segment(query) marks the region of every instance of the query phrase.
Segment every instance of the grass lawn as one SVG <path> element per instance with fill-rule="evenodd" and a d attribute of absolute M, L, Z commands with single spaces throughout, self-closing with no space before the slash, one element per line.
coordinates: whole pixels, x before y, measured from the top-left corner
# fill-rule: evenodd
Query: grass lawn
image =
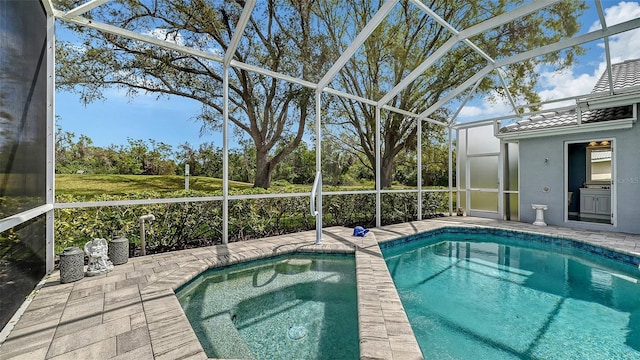
<path fill-rule="evenodd" d="M 171 192 L 184 189 L 184 177 L 177 175 L 116 175 L 112 174 L 106 175 L 82 174 L 56 174 L 55 179 L 56 195 L 63 195 L 85 196 L 90 197 L 103 194 L 117 195 L 144 191 Z M 222 180 L 215 178 L 190 176 L 190 189 L 194 190 L 211 192 L 210 191 L 222 190 Z M 230 181 L 229 186 L 234 189 L 251 188 L 253 185 L 249 183 Z"/>
<path fill-rule="evenodd" d="M 161 193 L 168 193 L 184 189 L 184 177 L 179 175 L 122 175 L 110 174 L 106 175 L 94 174 L 56 174 L 55 181 L 56 195 L 69 195 L 90 198 L 104 194 L 111 195 L 123 195 L 151 191 Z M 190 176 L 190 190 L 209 192 L 222 191 L 222 180 L 217 178 Z M 311 184 L 305 185 L 283 185 L 274 180 L 269 190 L 258 189 L 254 191 L 262 193 L 284 193 L 311 192 Z M 329 186 L 323 187 L 325 191 L 375 190 L 374 182 L 365 182 L 359 185 L 345 186 Z M 233 194 L 237 190 L 252 188 L 254 184 L 234 181 L 229 181 L 230 193 Z M 404 189 L 415 189 L 415 188 L 399 185 L 395 185 L 391 188 L 395 190 Z"/>

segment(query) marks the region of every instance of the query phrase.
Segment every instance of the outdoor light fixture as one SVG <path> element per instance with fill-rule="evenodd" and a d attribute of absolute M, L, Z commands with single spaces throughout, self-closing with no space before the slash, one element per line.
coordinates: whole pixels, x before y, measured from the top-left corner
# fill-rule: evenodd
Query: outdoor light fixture
<path fill-rule="evenodd" d="M 606 140 L 604 140 L 599 143 L 596 141 L 592 141 L 588 143 L 588 147 L 601 147 L 610 146 L 610 141 Z"/>

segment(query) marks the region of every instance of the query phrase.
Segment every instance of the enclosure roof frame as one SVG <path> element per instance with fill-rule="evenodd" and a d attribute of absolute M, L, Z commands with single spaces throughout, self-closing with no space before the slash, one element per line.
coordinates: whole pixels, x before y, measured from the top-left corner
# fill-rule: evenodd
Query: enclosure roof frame
<path fill-rule="evenodd" d="M 640 28 L 640 19 L 636 19 L 612 26 L 607 26 L 605 19 L 601 0 L 594 0 L 600 18 L 601 29 L 517 54 L 505 59 L 494 60 L 469 40 L 469 38 L 555 4 L 561 0 L 538 0 L 530 2 L 465 29 L 455 29 L 421 1 L 413 0 L 408 1 L 452 33 L 452 37 L 443 45 L 379 99 L 370 99 L 328 87 L 332 80 L 361 46 L 370 36 L 378 25 L 387 18 L 391 10 L 398 4 L 400 0 L 386 0 L 379 9 L 320 80 L 316 83 L 234 60 L 233 53 L 228 50 L 235 47 L 229 46 L 223 57 L 128 30 L 82 17 L 87 12 L 112 0 L 91 0 L 66 12 L 58 11 L 50 0 L 42 0 L 44 6 L 50 8 L 54 16 L 58 19 L 93 28 L 100 31 L 152 44 L 173 50 L 207 59 L 316 90 L 372 105 L 392 111 L 413 114 L 413 110 L 388 107 L 388 102 L 396 96 L 448 52 L 456 44 L 462 42 L 486 59 L 488 63 L 485 67 L 427 109 L 413 117 L 424 120 L 468 89 L 472 87 L 493 71 L 508 65 L 599 39 L 605 39 L 605 56 L 607 60 L 607 71 L 610 78 L 611 64 L 608 37 L 624 32 Z M 526 105 L 518 104 L 508 95 L 514 109 L 514 115 L 517 115 L 517 109 Z M 253 8 L 255 1 L 248 1 L 245 6 Z M 498 71 L 502 85 L 506 89 L 505 80 Z M 235 39 L 236 32 L 231 42 L 239 42 L 242 34 Z M 448 122 L 449 127 L 457 122 L 457 117 Z M 445 122 L 435 122 L 447 126 Z M 244 29 L 245 24 L 238 24 Z M 474 89 L 468 96 L 473 96 Z"/>

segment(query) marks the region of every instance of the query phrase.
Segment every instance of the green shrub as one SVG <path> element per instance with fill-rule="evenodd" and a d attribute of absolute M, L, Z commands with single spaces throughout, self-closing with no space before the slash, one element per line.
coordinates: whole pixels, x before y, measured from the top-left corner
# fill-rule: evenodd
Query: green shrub
<path fill-rule="evenodd" d="M 140 242 L 139 217 L 151 213 L 157 219 L 150 224 L 145 223 L 148 252 L 158 252 L 220 243 L 222 238 L 222 201 L 196 201 L 198 202 L 60 209 L 55 209 L 55 250 L 58 254 L 67 246 L 81 246 L 94 238 L 110 238 L 122 234 L 138 247 Z M 309 196 L 236 200 L 229 200 L 229 242 L 315 229 L 315 219 L 309 214 Z M 356 195 L 323 195 L 323 226 L 359 226 L 371 227 L 375 225 L 375 194 L 360 194 Z M 390 193 L 382 195 L 382 225 L 415 220 L 417 216 L 417 193 Z M 423 197 L 423 214 L 427 217 L 433 217 L 437 211 L 443 211 L 448 193 L 425 193 Z M 126 195 L 102 195 L 91 200 L 98 201 L 149 199 L 159 198 L 160 194 L 153 192 L 140 192 Z M 172 192 L 168 197 L 220 196 L 219 192 L 182 191 Z M 251 189 L 235 190 L 234 194 L 250 195 L 263 193 L 264 189 Z M 82 200 L 66 194 L 57 198 L 57 202 L 74 202 Z"/>

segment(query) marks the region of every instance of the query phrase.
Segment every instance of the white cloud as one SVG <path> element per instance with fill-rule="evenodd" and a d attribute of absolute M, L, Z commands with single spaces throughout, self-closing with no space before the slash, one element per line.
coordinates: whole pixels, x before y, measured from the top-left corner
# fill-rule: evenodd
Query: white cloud
<path fill-rule="evenodd" d="M 539 85 L 543 90 L 539 91 L 540 98 L 544 101 L 548 100 L 565 98 L 582 95 L 591 91 L 591 90 L 605 69 L 605 63 L 603 62 L 590 74 L 586 73 L 580 74 L 576 74 L 574 68 L 566 69 L 559 71 L 543 71 L 540 75 L 540 80 Z M 575 101 L 566 101 L 547 104 L 542 108 L 555 108 L 575 104 Z"/>
<path fill-rule="evenodd" d="M 458 120 L 466 121 L 484 119 L 497 116 L 501 116 L 515 113 L 514 112 L 512 107 L 507 99 L 503 99 L 494 93 L 491 93 L 482 99 L 480 103 L 476 104 L 467 104 L 460 112 L 458 116 Z"/>
<path fill-rule="evenodd" d="M 165 29 L 157 28 L 144 34 L 146 35 L 178 45 L 184 46 L 184 40 L 182 36 L 179 32 L 169 32 Z"/>
<path fill-rule="evenodd" d="M 610 37 L 610 50 L 612 63 L 618 63 L 626 60 L 640 58 L 640 30 L 633 30 Z M 635 19 L 640 17 L 640 3 L 636 2 L 623 2 L 616 5 L 605 9 L 605 19 L 607 26 L 612 26 L 624 22 Z M 598 20 L 590 27 L 589 31 L 601 29 L 601 25 Z M 600 48 L 604 48 L 604 44 L 600 44 Z"/>
<path fill-rule="evenodd" d="M 165 29 L 158 28 L 147 32 L 144 34 L 158 39 L 182 46 L 186 46 L 185 37 L 177 31 L 169 32 Z M 217 56 L 224 57 L 224 51 L 216 45 L 215 41 L 212 36 L 205 34 L 203 35 L 199 35 L 197 43 L 190 43 L 189 46 L 195 48 L 205 51 Z"/>
<path fill-rule="evenodd" d="M 542 72 L 540 86 L 544 89 L 538 93 L 543 100 L 557 99 L 581 95 L 589 93 L 606 69 L 606 55 L 604 51 L 604 42 L 600 42 L 598 45 L 602 52 L 597 59 L 598 63 L 591 73 L 576 73 L 573 67 L 562 71 L 552 72 Z M 609 38 L 611 60 L 613 64 L 640 57 L 640 30 L 633 30 Z M 607 26 L 611 26 L 640 17 L 640 2 L 621 2 L 604 10 Z M 566 103 L 555 103 L 549 104 L 544 108 L 553 108 L 574 103 L 570 101 Z M 601 29 L 600 21 L 596 21 L 589 28 L 589 32 Z"/>
<path fill-rule="evenodd" d="M 554 72 L 545 71 L 540 74 L 541 78 L 540 86 L 543 90 L 539 92 L 541 99 L 546 100 L 563 98 L 582 95 L 590 92 L 606 69 L 606 55 L 604 51 L 604 42 L 600 42 L 598 46 L 602 53 L 597 57 L 598 64 L 591 73 L 576 73 L 574 67 L 560 71 Z M 613 64 L 640 57 L 640 30 L 633 30 L 609 38 L 611 60 Z M 634 2 L 621 2 L 604 10 L 607 26 L 611 26 L 640 17 L 640 3 Z M 553 103 L 545 105 L 544 108 L 553 108 L 576 103 L 572 101 L 561 103 Z M 589 32 L 601 29 L 600 21 L 596 21 L 589 28 Z"/>
<path fill-rule="evenodd" d="M 478 117 L 483 115 L 484 111 L 483 107 L 481 106 L 466 105 L 460 112 L 459 115 L 460 118 L 467 118 Z"/>
<path fill-rule="evenodd" d="M 542 90 L 538 92 L 542 100 L 560 99 L 589 93 L 606 69 L 606 59 L 604 51 L 604 42 L 601 41 L 598 45 L 602 53 L 594 60 L 598 62 L 590 73 L 577 73 L 575 66 L 561 71 L 547 71 L 541 70 L 539 86 Z M 640 30 L 633 30 L 610 37 L 609 41 L 611 60 L 613 64 L 622 62 L 626 60 L 640 58 Z M 467 105 L 460 113 L 459 117 L 467 121 L 512 113 L 511 107 L 507 104 L 497 104 L 491 103 L 488 97 L 483 99 L 481 104 Z M 631 2 L 623 1 L 604 9 L 606 25 L 611 26 L 640 17 L 640 2 Z M 543 107 L 548 109 L 575 104 L 574 100 L 547 104 Z M 601 22 L 597 21 L 589 26 L 589 32 L 601 29 Z"/>
<path fill-rule="evenodd" d="M 636 18 L 640 15 L 640 4 L 637 2 L 627 2 L 623 1 L 615 5 L 605 9 L 605 20 L 608 26 L 612 26 L 626 21 L 632 20 Z M 601 27 L 600 21 L 598 20 L 591 25 L 589 29 L 590 33 L 592 31 L 599 30 Z"/>

